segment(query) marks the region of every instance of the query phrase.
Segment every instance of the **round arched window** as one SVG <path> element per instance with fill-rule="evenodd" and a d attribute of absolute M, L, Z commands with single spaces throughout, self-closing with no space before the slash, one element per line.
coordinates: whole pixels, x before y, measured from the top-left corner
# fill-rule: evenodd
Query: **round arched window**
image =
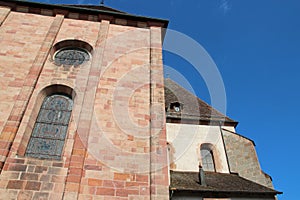
<path fill-rule="evenodd" d="M 85 49 L 74 47 L 68 47 L 59 50 L 54 54 L 54 58 L 55 64 L 59 65 L 63 65 L 76 66 L 80 65 L 90 60 L 90 55 Z"/>

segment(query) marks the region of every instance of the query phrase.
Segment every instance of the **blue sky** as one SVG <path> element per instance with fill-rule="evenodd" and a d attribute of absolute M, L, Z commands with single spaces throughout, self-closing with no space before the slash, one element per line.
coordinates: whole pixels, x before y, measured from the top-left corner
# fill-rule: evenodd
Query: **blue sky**
<path fill-rule="evenodd" d="M 220 72 L 224 82 L 227 98 L 227 115 L 240 122 L 237 128 L 237 132 L 254 140 L 262 169 L 273 177 L 274 184 L 276 189 L 284 192 L 278 199 L 298 199 L 299 182 L 300 176 L 298 170 L 300 160 L 298 155 L 300 138 L 299 133 L 300 93 L 299 89 L 300 79 L 300 0 L 253 0 L 249 1 L 233 0 L 134 0 L 127 1 L 123 0 L 105 0 L 108 6 L 134 14 L 169 19 L 170 21 L 169 28 L 183 33 L 194 39 L 205 48 L 216 64 Z M 207 102 L 211 101 L 207 86 L 201 77 L 194 74 L 193 67 L 187 61 L 169 52 L 164 52 L 164 63 L 176 69 L 185 76 L 192 85 L 196 94 Z M 101 0 L 49 0 L 41 1 L 36 0 L 37 2 L 73 4 L 98 4 Z"/>

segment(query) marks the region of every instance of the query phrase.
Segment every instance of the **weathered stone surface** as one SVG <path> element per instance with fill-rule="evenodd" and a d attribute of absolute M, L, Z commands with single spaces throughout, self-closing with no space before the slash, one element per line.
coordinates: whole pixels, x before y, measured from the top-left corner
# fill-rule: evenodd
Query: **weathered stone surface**
<path fill-rule="evenodd" d="M 264 173 L 261 169 L 258 159 L 253 141 L 232 132 L 224 130 L 224 140 L 226 148 L 228 158 L 231 171 L 239 173 L 239 175 L 245 178 L 253 181 L 260 184 L 268 187 L 273 188 L 272 182 L 269 176 Z"/>
<path fill-rule="evenodd" d="M 156 112 L 164 114 L 163 89 L 157 82 L 162 83 L 163 77 L 161 43 L 161 29 L 158 27 L 152 30 L 145 28 L 149 23 L 139 23 L 139 28 L 131 25 L 138 23 L 122 19 L 115 20 L 114 25 L 105 20 L 96 21 L 78 20 L 83 18 L 82 14 L 74 13 L 63 13 L 52 16 L 57 11 L 35 9 L 20 6 L 15 8 L 18 12 L 5 8 L 0 7 L 0 23 L 1 27 L 0 36 L 0 61 L 0 160 L 3 167 L 0 176 L 0 192 L 4 199 L 136 199 L 149 199 L 151 195 L 156 198 L 168 199 L 168 173 L 166 169 L 159 166 L 167 167 L 166 152 L 162 152 L 162 156 L 151 157 L 152 149 L 158 150 L 165 142 L 164 116 L 157 116 L 153 124 L 150 120 Z M 38 159 L 27 157 L 25 153 L 43 101 L 45 97 L 55 93 L 69 95 L 74 101 L 74 105 L 66 136 L 61 159 Z M 68 44 L 76 45 L 76 41 L 83 41 L 92 47 L 89 60 L 81 65 L 77 66 L 58 66 L 53 61 L 53 45 L 66 40 L 74 41 Z M 155 134 L 161 128 L 154 148 L 151 148 L 151 134 Z M 155 80 L 151 81 L 151 75 L 155 74 Z M 151 193 L 151 186 L 155 192 Z M 155 165 L 149 166 L 152 161 Z"/>

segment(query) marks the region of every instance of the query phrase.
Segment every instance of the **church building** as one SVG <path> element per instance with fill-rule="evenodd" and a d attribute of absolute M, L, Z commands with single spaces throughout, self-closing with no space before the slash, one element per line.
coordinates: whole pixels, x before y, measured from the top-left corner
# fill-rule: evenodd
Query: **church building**
<path fill-rule="evenodd" d="M 262 171 L 256 154 L 254 141 L 237 133 L 235 129 L 238 123 L 216 110 L 172 80 L 163 78 L 162 44 L 168 24 L 168 20 L 133 15 L 102 5 L 62 5 L 39 3 L 22 0 L 0 0 L 0 172 L 0 199 L 37 200 L 47 199 L 60 200 L 165 200 L 170 199 L 231 200 L 273 200 L 280 193 L 273 188 L 271 177 Z"/>

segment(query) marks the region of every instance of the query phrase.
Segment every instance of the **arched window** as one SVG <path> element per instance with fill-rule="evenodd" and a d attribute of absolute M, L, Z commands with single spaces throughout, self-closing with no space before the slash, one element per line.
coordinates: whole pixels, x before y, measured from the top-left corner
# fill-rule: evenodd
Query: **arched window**
<path fill-rule="evenodd" d="M 207 146 L 205 145 L 201 145 L 201 149 L 200 150 L 201 154 L 202 166 L 204 171 L 213 171 L 214 173 L 215 169 L 215 166 L 213 153 L 211 149 Z"/>
<path fill-rule="evenodd" d="M 31 157 L 47 159 L 61 159 L 61 156 L 64 145 L 66 135 L 73 105 L 73 101 L 69 97 L 62 95 L 55 94 L 50 96 L 45 97 L 40 110 L 30 139 L 27 148 L 25 155 Z"/>
<path fill-rule="evenodd" d="M 59 42 L 54 45 L 51 51 L 51 55 L 53 56 L 53 60 L 56 65 L 61 66 L 61 65 L 66 66 L 79 66 L 86 62 L 88 62 L 91 58 L 91 54 L 93 50 L 92 46 L 86 42 L 78 40 L 64 40 Z"/>

